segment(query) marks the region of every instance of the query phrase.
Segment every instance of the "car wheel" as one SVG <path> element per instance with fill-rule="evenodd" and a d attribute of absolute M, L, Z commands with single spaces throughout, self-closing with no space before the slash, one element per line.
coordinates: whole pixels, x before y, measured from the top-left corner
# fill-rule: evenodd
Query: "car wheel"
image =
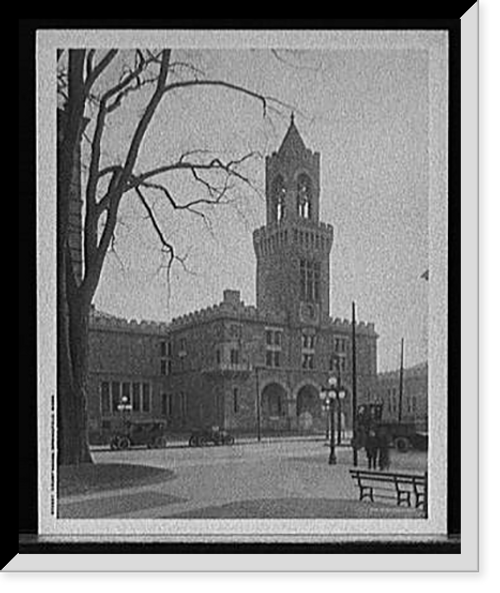
<path fill-rule="evenodd" d="M 407 452 L 409 448 L 409 444 L 408 439 L 407 439 L 403 437 L 400 437 L 396 439 L 395 444 L 397 451 L 402 453 Z"/>
<path fill-rule="evenodd" d="M 155 439 L 154 446 L 157 448 L 165 448 L 167 444 L 167 440 L 165 436 L 160 436 Z"/>
<path fill-rule="evenodd" d="M 193 435 L 190 438 L 188 443 L 190 447 L 195 447 L 199 445 L 197 436 Z"/>
<path fill-rule="evenodd" d="M 234 437 L 232 436 L 227 436 L 225 440 L 225 444 L 230 446 L 234 444 Z"/>
<path fill-rule="evenodd" d="M 117 448 L 120 450 L 124 450 L 129 448 L 131 444 L 130 439 L 127 437 L 120 437 L 117 442 Z"/>

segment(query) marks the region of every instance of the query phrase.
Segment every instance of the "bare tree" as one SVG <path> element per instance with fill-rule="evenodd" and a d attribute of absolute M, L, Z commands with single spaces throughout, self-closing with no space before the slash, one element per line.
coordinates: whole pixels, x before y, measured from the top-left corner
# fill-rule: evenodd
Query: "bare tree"
<path fill-rule="evenodd" d="M 75 49 L 57 57 L 60 62 L 58 81 L 60 104 L 58 108 L 57 258 L 58 274 L 58 447 L 60 464 L 77 464 L 91 461 L 87 431 L 87 408 L 88 335 L 90 308 L 100 280 L 106 255 L 112 247 L 122 197 L 130 191 L 139 200 L 158 240 L 169 270 L 177 255 L 172 244 L 164 234 L 149 196 L 154 191 L 175 210 L 182 209 L 204 216 L 200 208 L 219 204 L 226 200 L 234 182 L 251 183 L 242 171 L 242 166 L 256 154 L 250 152 L 229 161 L 200 150 L 185 151 L 171 162 L 159 162 L 152 170 L 137 171 L 138 157 L 147 131 L 164 97 L 171 92 L 208 86 L 243 94 L 260 103 L 264 117 L 273 109 L 283 104 L 252 90 L 224 80 L 206 78 L 192 63 L 173 62 L 171 50 L 136 50 L 127 66 L 119 67 L 121 51 L 115 50 L 103 51 Z M 111 165 L 104 166 L 103 150 L 108 119 L 133 93 L 142 93 L 146 100 L 145 107 L 139 115 L 123 158 Z M 83 246 L 81 268 L 72 256 L 70 241 L 70 219 L 71 205 L 81 200 L 83 204 Z M 176 198 L 164 180 L 172 172 L 188 175 L 204 190 L 201 195 L 188 201 Z M 88 140 L 88 159 L 82 159 L 82 146 Z M 183 77 L 174 75 L 182 69 Z"/>

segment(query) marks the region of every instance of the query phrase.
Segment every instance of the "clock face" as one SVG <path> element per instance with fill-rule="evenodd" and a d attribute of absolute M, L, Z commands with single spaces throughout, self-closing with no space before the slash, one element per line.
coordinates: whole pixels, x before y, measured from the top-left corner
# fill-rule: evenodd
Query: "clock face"
<path fill-rule="evenodd" d="M 306 303 L 302 302 L 300 305 L 300 318 L 302 322 L 316 323 L 318 321 L 319 313 L 317 304 L 310 303 Z"/>

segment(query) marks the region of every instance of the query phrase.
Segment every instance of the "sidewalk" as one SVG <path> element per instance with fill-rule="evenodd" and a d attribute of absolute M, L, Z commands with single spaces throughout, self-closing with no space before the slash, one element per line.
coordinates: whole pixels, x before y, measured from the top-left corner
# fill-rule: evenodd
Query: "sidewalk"
<path fill-rule="evenodd" d="M 71 496 L 59 500 L 60 517 L 69 518 L 188 518 L 397 518 L 418 518 L 422 515 L 414 509 L 399 508 L 393 503 L 384 504 L 358 501 L 359 493 L 349 473 L 352 462 L 350 447 L 342 447 L 337 450 L 338 465 L 328 465 L 328 449 L 320 444 L 312 444 L 306 449 L 297 446 L 287 458 L 270 457 L 258 458 L 251 449 L 228 448 L 222 453 L 230 455 L 221 462 L 206 463 L 201 458 L 197 464 L 177 464 L 168 455 L 165 461 L 174 472 L 174 478 L 168 481 L 104 492 Z"/>

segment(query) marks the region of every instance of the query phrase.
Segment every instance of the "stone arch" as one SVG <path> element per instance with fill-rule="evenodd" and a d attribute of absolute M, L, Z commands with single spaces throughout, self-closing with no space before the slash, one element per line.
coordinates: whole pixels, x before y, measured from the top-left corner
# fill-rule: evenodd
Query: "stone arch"
<path fill-rule="evenodd" d="M 318 389 L 309 383 L 302 386 L 297 393 L 296 402 L 296 414 L 299 416 L 306 411 L 311 413 L 314 416 L 320 416 L 321 414 L 322 403 Z"/>
<path fill-rule="evenodd" d="M 311 176 L 308 172 L 300 171 L 296 176 L 295 181 L 296 203 L 297 213 L 299 217 L 308 219 L 312 218 L 313 185 L 313 181 Z"/>
<path fill-rule="evenodd" d="M 286 202 L 286 189 L 285 180 L 282 174 L 278 173 L 272 181 L 271 188 L 272 212 L 274 221 L 279 222 L 284 218 Z"/>
<path fill-rule="evenodd" d="M 262 417 L 265 419 L 282 418 L 287 416 L 287 389 L 278 381 L 270 381 L 261 389 L 261 407 Z"/>
<path fill-rule="evenodd" d="M 325 422 L 325 411 L 320 396 L 321 386 L 314 381 L 308 380 L 304 380 L 295 387 L 294 392 L 295 407 L 297 427 L 299 431 L 311 431 L 315 432 L 324 430 Z"/>

